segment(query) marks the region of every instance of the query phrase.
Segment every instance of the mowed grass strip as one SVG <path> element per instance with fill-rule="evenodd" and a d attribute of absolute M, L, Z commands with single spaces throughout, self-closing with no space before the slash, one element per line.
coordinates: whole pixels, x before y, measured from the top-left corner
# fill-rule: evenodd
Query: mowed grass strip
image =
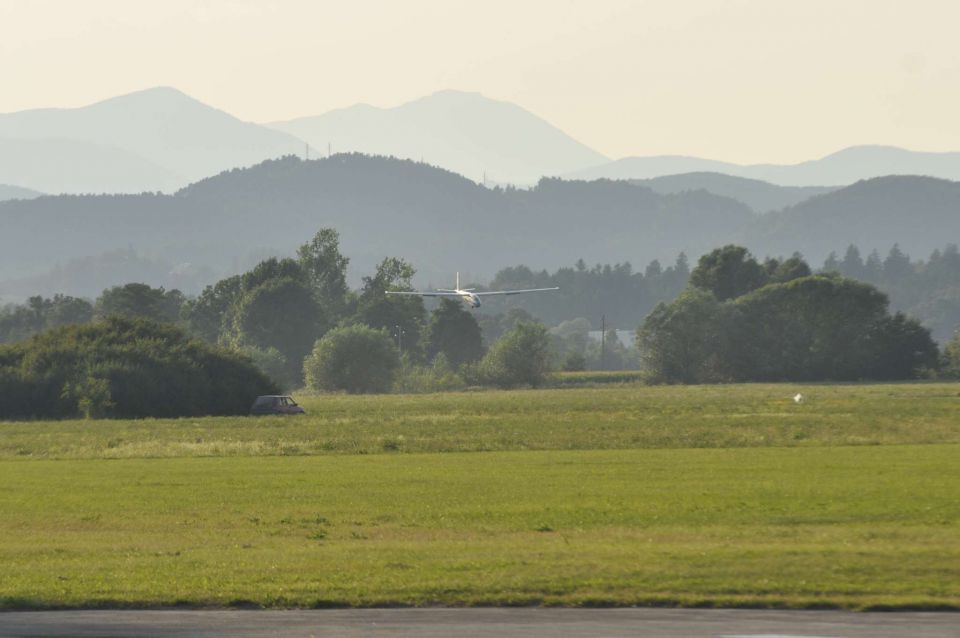
<path fill-rule="evenodd" d="M 693 605 L 873 608 L 960 608 L 960 445 L 792 448 L 618 450 L 282 457 L 193 458 L 138 460 L 0 460 L 0 605 L 7 608 L 256 604 L 265 606 L 542 604 L 549 605 Z"/>
<path fill-rule="evenodd" d="M 260 417 L 76 421 L 0 423 L 0 458 L 137 458 L 164 457 L 353 454 L 526 450 L 855 445 L 960 442 L 960 384 L 827 385 L 757 384 L 710 386 L 650 386 L 630 384 L 591 388 L 474 392 L 425 395 L 321 396 L 303 398 L 307 417 Z M 807 399 L 798 405 L 791 398 L 799 392 Z"/>

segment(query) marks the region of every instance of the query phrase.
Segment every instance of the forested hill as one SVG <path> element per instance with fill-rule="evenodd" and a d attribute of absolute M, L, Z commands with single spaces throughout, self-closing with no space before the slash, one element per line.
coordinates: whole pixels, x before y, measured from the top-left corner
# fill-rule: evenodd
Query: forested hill
<path fill-rule="evenodd" d="M 532 190 L 488 189 L 451 172 L 413 161 L 351 154 L 310 161 L 289 157 L 223 173 L 196 183 L 172 195 L 66 196 L 0 203 L 0 271 L 5 279 L 48 269 L 71 258 L 131 248 L 147 256 L 225 270 L 248 253 L 289 253 L 324 225 L 340 231 L 344 253 L 350 256 L 354 274 L 368 273 L 384 255 L 402 256 L 418 266 L 424 281 L 448 282 L 454 269 L 490 277 L 502 264 L 525 262 L 538 267 L 556 267 L 581 257 L 593 263 L 610 261 L 616 256 L 643 264 L 654 258 L 672 260 L 681 250 L 693 255 L 736 238 L 753 219 L 752 211 L 740 202 L 703 192 L 662 195 L 630 183 L 601 181 L 589 183 L 543 180 Z M 113 283 L 124 281 L 122 272 Z"/>
<path fill-rule="evenodd" d="M 851 184 L 857 181 L 887 175 L 922 175 L 954 180 L 960 179 L 960 153 L 954 152 L 940 153 L 922 152 L 887 146 L 868 145 L 849 147 L 821 158 L 794 164 L 763 164 L 743 165 L 694 157 L 677 156 L 626 157 L 605 164 L 563 175 L 570 179 L 646 179 L 675 174 L 706 171 L 759 180 L 785 186 L 825 186 Z"/>
<path fill-rule="evenodd" d="M 351 258 L 351 276 L 355 282 L 386 255 L 403 257 L 418 267 L 420 284 L 449 284 L 455 270 L 483 281 L 507 264 L 525 263 L 536 269 L 553 269 L 581 258 L 588 263 L 671 261 L 682 251 L 693 261 L 701 254 L 726 243 L 742 243 L 759 256 L 801 253 L 816 263 L 851 244 L 885 253 L 896 242 L 910 254 L 927 254 L 939 245 L 960 240 L 960 183 L 921 177 L 887 177 L 864 181 L 805 201 L 779 212 L 757 216 L 743 203 L 702 190 L 663 194 L 633 183 L 602 180 L 583 182 L 543 179 L 532 190 L 486 188 L 456 174 L 418 162 L 345 153 L 310 162 L 288 157 L 222 173 L 194 184 L 172 195 L 58 196 L 0 203 L 0 296 L 22 296 L 3 282 L 48 271 L 73 259 L 123 250 L 180 269 L 188 262 L 193 273 L 207 267 L 222 275 L 263 256 L 289 254 L 321 227 L 335 227 L 341 234 L 343 252 Z M 96 290 L 128 280 L 128 274 L 107 268 L 97 271 L 85 287 Z M 35 290 L 39 292 L 78 293 L 71 290 Z"/>
<path fill-rule="evenodd" d="M 781 186 L 759 180 L 740 177 L 714 172 L 693 172 L 632 181 L 636 184 L 650 188 L 661 194 L 677 193 L 693 190 L 705 190 L 712 193 L 735 199 L 742 202 L 758 213 L 765 213 L 794 205 L 814 196 L 834 191 L 840 187 L 800 186 Z"/>
<path fill-rule="evenodd" d="M 947 242 L 957 242 L 960 238 L 960 183 L 928 177 L 908 176 L 889 176 L 858 182 L 848 187 L 810 199 L 776 213 L 760 217 L 744 239 L 759 254 L 789 254 L 797 249 L 814 260 L 822 260 L 831 250 L 842 250 L 851 243 L 868 250 L 879 249 L 884 252 L 895 242 L 907 253 L 925 254 Z"/>

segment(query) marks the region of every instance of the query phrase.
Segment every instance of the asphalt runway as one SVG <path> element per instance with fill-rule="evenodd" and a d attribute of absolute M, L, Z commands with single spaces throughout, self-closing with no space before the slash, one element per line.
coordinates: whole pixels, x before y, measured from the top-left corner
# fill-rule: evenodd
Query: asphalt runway
<path fill-rule="evenodd" d="M 440 609 L 384 609 L 251 611 L 235 610 L 161 610 L 0 612 L 0 637 L 89 638 L 217 637 L 256 638 L 270 636 L 301 638 L 395 636 L 405 638 L 543 638 L 584 637 L 609 638 L 629 637 L 678 638 L 960 638 L 960 613 L 858 613 L 831 611 L 647 609 L 444 608 Z"/>

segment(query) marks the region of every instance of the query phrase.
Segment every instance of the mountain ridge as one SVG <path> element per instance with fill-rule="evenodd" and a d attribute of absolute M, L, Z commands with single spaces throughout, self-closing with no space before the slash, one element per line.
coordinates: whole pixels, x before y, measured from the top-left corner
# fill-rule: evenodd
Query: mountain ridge
<path fill-rule="evenodd" d="M 171 195 L 64 196 L 0 203 L 0 224 L 16 231 L 0 235 L 0 270 L 9 278 L 30 276 L 56 262 L 130 247 L 150 258 L 161 256 L 173 263 L 188 262 L 222 271 L 237 259 L 253 252 L 287 254 L 325 225 L 340 230 L 344 248 L 359 273 L 368 274 L 384 255 L 400 255 L 416 263 L 425 279 L 446 280 L 454 269 L 485 274 L 491 263 L 511 263 L 535 256 L 544 267 L 569 263 L 572 254 L 597 262 L 612 254 L 648 261 L 653 258 L 673 259 L 681 249 L 692 253 L 707 248 L 715 239 L 732 240 L 734 232 L 754 216 L 747 205 L 705 192 L 662 196 L 649 189 L 623 182 L 582 183 L 546 178 L 531 190 L 487 188 L 455 173 L 410 160 L 348 154 L 307 161 L 291 156 L 204 179 Z M 683 237 L 683 230 L 693 225 L 704 232 L 696 237 Z M 29 237 L 48 237 L 40 251 Z"/>
<path fill-rule="evenodd" d="M 558 175 L 573 168 L 606 161 L 606 157 L 569 136 L 558 127 L 514 103 L 488 98 L 477 92 L 444 90 L 392 107 L 383 108 L 365 104 L 359 104 L 318 115 L 271 123 L 266 125 L 297 136 L 322 150 L 330 144 L 339 152 L 358 152 L 416 160 L 421 159 L 478 181 L 486 174 L 488 179 L 502 183 L 534 184 L 540 177 Z"/>
<path fill-rule="evenodd" d="M 0 201 L 3 201 L 15 199 L 31 199 L 42 196 L 44 193 L 31 189 L 9 184 L 4 184 L 0 183 Z"/>
<path fill-rule="evenodd" d="M 798 245 L 821 260 L 831 251 L 840 252 L 853 243 L 865 250 L 885 249 L 896 242 L 905 253 L 926 254 L 943 244 L 960 241 L 960 182 L 933 177 L 891 175 L 859 181 L 847 187 L 813 197 L 795 205 L 759 218 L 744 236 L 748 244 L 764 245 L 775 254 L 787 254 L 790 245 Z"/>
<path fill-rule="evenodd" d="M 560 176 L 569 179 L 647 179 L 692 172 L 711 172 L 770 182 L 775 185 L 833 187 L 887 174 L 913 174 L 960 180 L 960 152 L 923 152 L 882 145 L 853 146 L 797 164 L 739 164 L 684 155 L 636 156 L 611 160 L 563 132 L 560 128 L 512 102 L 488 98 L 477 92 L 442 90 L 389 108 L 358 104 L 324 113 L 265 125 L 243 121 L 224 110 L 209 105 L 173 87 L 161 86 L 119 95 L 76 108 L 43 108 L 0 114 L 0 183 L 12 183 L 42 191 L 68 193 L 170 191 L 222 171 L 304 151 L 307 142 L 322 152 L 332 145 L 334 152 L 348 150 L 425 161 L 484 183 L 534 185 L 542 177 Z M 62 149 L 52 148 L 50 139 L 61 139 Z"/>
<path fill-rule="evenodd" d="M 661 194 L 650 188 L 624 181 L 601 180 L 585 182 L 543 178 L 533 189 L 487 188 L 450 171 L 410 160 L 350 154 L 307 161 L 291 156 L 233 170 L 197 182 L 172 194 L 49 196 L 33 200 L 0 202 L 0 241 L 0 271 L 8 279 L 31 277 L 57 263 L 120 250 L 134 250 L 145 259 L 192 265 L 193 270 L 230 273 L 252 256 L 289 255 L 321 227 L 334 227 L 341 233 L 343 253 L 351 257 L 352 280 L 369 273 L 384 256 L 402 256 L 416 265 L 423 281 L 445 281 L 455 269 L 490 276 L 494 268 L 523 263 L 535 268 L 557 268 L 581 258 L 590 263 L 672 261 L 681 250 L 691 259 L 726 242 L 746 245 L 758 256 L 802 253 L 813 263 L 821 262 L 831 250 L 841 252 L 852 242 L 865 251 L 887 251 L 895 241 L 908 253 L 921 256 L 960 236 L 960 183 L 924 177 L 886 177 L 869 180 L 811 198 L 780 211 L 759 216 L 741 202 L 701 190 Z M 104 284 L 120 283 L 122 272 L 104 271 L 96 276 L 117 278 Z"/>
<path fill-rule="evenodd" d="M 843 148 L 820 158 L 791 164 L 740 164 L 696 157 L 671 155 L 626 157 L 598 166 L 565 174 L 565 179 L 651 179 L 679 173 L 702 172 L 722 173 L 732 176 L 764 181 L 781 186 L 803 187 L 808 186 L 826 187 L 848 185 L 860 180 L 889 175 L 920 175 L 960 181 L 960 152 L 936 152 L 914 151 L 894 146 L 878 145 L 861 145 Z"/>
<path fill-rule="evenodd" d="M 144 167 L 142 177 L 130 180 L 95 178 L 81 182 L 82 169 L 71 175 L 66 188 L 39 188 L 70 192 L 139 192 L 145 190 L 167 190 L 233 167 L 251 165 L 266 159 L 302 151 L 303 142 L 289 135 L 249 122 L 244 122 L 224 111 L 208 105 L 172 87 L 154 87 L 98 101 L 82 107 L 37 109 L 0 114 L 0 138 L 35 143 L 52 138 L 69 141 L 72 145 L 95 144 L 103 155 L 125 155 L 143 167 L 152 164 L 156 167 L 152 175 Z M 56 171 L 43 172 L 39 167 L 34 172 L 36 176 L 22 175 L 16 180 L 7 177 L 9 172 L 0 171 L 0 180 L 33 186 L 58 175 Z"/>
<path fill-rule="evenodd" d="M 705 190 L 714 194 L 733 198 L 747 205 L 758 214 L 782 209 L 799 203 L 811 197 L 833 191 L 837 187 L 827 187 L 807 186 L 801 187 L 779 186 L 761 180 L 732 176 L 723 173 L 709 172 L 694 172 L 664 176 L 642 180 L 629 180 L 633 183 L 651 188 L 661 194 L 666 194 L 694 190 Z"/>

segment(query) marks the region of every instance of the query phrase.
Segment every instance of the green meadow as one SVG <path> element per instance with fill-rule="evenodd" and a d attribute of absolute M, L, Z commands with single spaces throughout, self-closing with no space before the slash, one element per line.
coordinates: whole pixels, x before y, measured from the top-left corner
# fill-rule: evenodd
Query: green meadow
<path fill-rule="evenodd" d="M 0 608 L 153 606 L 530 605 L 636 605 L 960 609 L 960 384 L 660 386 L 612 383 L 586 388 L 448 394 L 304 397 L 308 417 L 0 423 Z M 807 398 L 799 405 L 791 399 L 799 391 Z"/>

